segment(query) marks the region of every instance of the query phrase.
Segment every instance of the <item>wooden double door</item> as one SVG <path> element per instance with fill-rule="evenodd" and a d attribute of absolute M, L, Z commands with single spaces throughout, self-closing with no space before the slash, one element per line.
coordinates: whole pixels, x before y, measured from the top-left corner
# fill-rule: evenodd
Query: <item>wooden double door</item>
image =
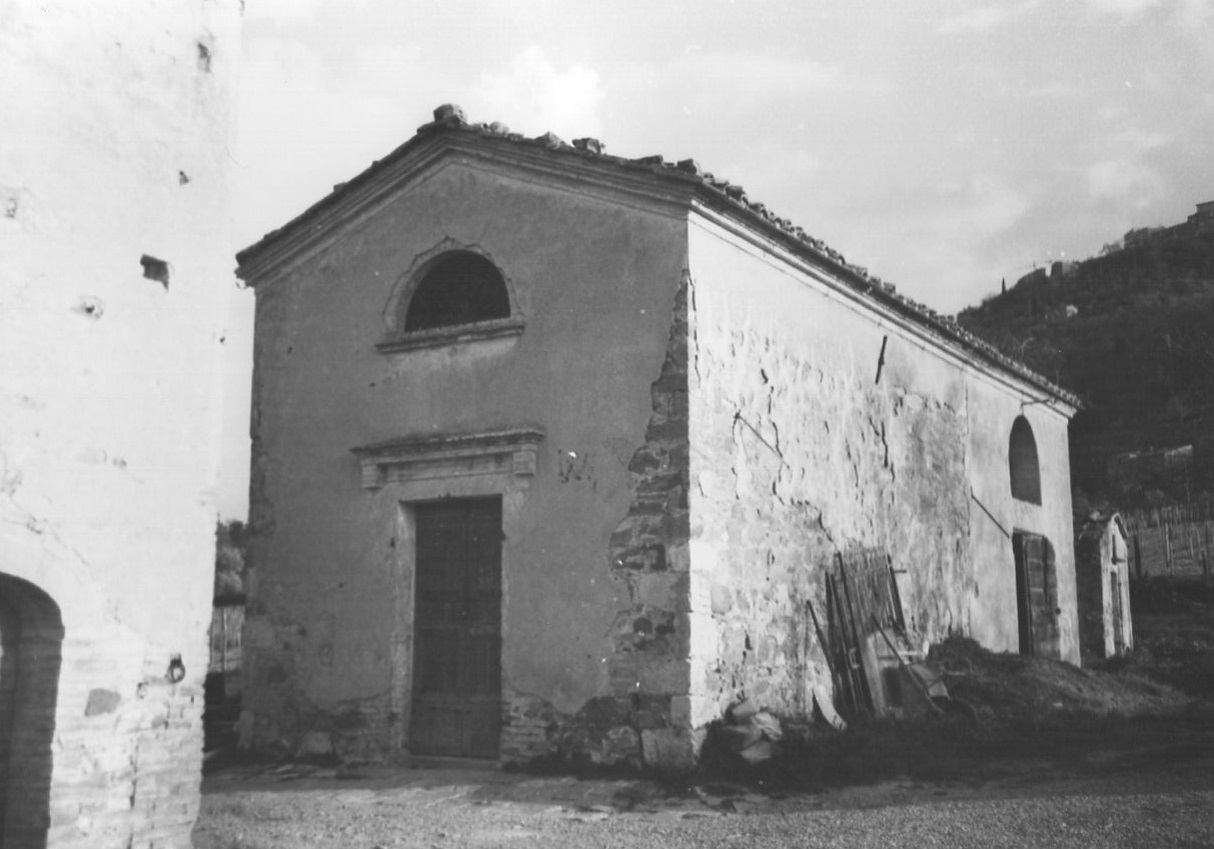
<path fill-rule="evenodd" d="M 501 582 L 502 524 L 501 498 L 456 499 L 414 506 L 416 541 L 413 692 L 409 751 L 422 755 L 487 758 L 498 758 L 500 750 L 501 704 Z"/>
<path fill-rule="evenodd" d="M 1013 534 L 1013 545 L 1015 561 L 1020 653 L 1055 658 L 1060 657 L 1059 614 L 1056 567 L 1053 547 L 1044 536 L 1018 531 Z"/>

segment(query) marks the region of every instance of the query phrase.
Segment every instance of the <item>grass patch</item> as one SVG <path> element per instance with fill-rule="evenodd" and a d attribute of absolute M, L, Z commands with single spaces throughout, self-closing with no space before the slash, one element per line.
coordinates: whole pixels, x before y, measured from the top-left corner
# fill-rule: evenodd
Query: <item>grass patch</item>
<path fill-rule="evenodd" d="M 1121 674 L 1137 675 L 1170 686 L 1192 698 L 1214 701 L 1214 587 L 1196 579 L 1150 578 L 1131 582 L 1131 607 L 1133 618 L 1135 645 L 1133 652 L 1126 657 L 1113 659 L 1099 664 L 1100 668 Z"/>

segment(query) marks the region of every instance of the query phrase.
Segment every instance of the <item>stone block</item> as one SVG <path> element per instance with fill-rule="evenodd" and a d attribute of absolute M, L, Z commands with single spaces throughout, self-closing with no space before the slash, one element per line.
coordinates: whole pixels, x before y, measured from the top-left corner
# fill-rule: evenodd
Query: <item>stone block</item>
<path fill-rule="evenodd" d="M 675 444 L 688 438 L 688 423 L 686 419 L 651 420 L 646 432 L 646 440 L 652 442 L 667 442 Z"/>
<path fill-rule="evenodd" d="M 670 728 L 642 730 L 641 737 L 643 765 L 666 772 L 682 772 L 689 771 L 695 767 L 696 752 L 693 735 L 686 730 Z"/>
<path fill-rule="evenodd" d="M 602 744 L 602 762 L 606 764 L 631 763 L 639 763 L 641 756 L 641 739 L 636 730 L 627 726 L 621 726 L 612 729 L 604 736 Z"/>
<path fill-rule="evenodd" d="M 611 534 L 609 541 L 609 548 L 613 551 L 618 551 L 630 548 L 634 545 L 636 533 L 635 522 L 627 521 Z"/>
<path fill-rule="evenodd" d="M 117 708 L 121 701 L 121 697 L 117 692 L 107 689 L 94 689 L 89 692 L 88 701 L 85 708 L 85 716 L 92 716 L 111 713 Z"/>
<path fill-rule="evenodd" d="M 684 594 L 687 581 L 686 573 L 680 574 L 667 571 L 661 572 L 647 572 L 639 574 L 634 578 L 633 595 L 637 602 L 648 607 L 670 610 L 676 610 Z"/>
<path fill-rule="evenodd" d="M 668 464 L 667 457 L 667 451 L 661 446 L 647 444 L 635 452 L 628 466 L 630 472 L 640 475 L 648 475 L 656 470 L 665 468 Z"/>
<path fill-rule="evenodd" d="M 274 626 L 266 617 L 256 616 L 250 616 L 245 619 L 242 635 L 243 647 L 255 649 L 275 647 L 276 642 L 276 630 Z"/>
<path fill-rule="evenodd" d="M 326 732 L 313 730 L 305 733 L 297 745 L 295 751 L 295 756 L 300 758 L 309 757 L 323 757 L 331 755 L 335 752 L 331 735 Z"/>
<path fill-rule="evenodd" d="M 621 559 L 624 568 L 651 571 L 664 571 L 667 565 L 665 546 L 660 544 L 650 544 L 638 548 L 626 553 Z"/>
<path fill-rule="evenodd" d="M 613 693 L 624 695 L 634 692 L 639 688 L 639 679 L 637 661 L 635 655 L 628 653 L 618 653 L 608 659 L 608 680 Z"/>
<path fill-rule="evenodd" d="M 628 698 L 615 696 L 603 696 L 590 699 L 581 710 L 582 717 L 588 726 L 592 728 L 608 728 L 625 724 L 632 709 Z"/>
<path fill-rule="evenodd" d="M 641 692 L 686 692 L 689 688 L 689 670 L 685 659 L 672 653 L 662 658 L 643 657 L 638 665 L 637 678 Z"/>
<path fill-rule="evenodd" d="M 726 586 L 719 584 L 713 584 L 710 589 L 710 601 L 713 614 L 722 615 L 727 613 L 733 608 L 733 596 L 731 590 Z"/>
<path fill-rule="evenodd" d="M 691 696 L 671 696 L 669 710 L 670 725 L 676 728 L 690 728 L 692 724 L 693 706 Z"/>
<path fill-rule="evenodd" d="M 335 728 L 347 731 L 356 729 L 365 728 L 368 724 L 367 720 L 361 712 L 353 708 L 347 708 L 338 713 L 333 719 L 333 724 Z"/>

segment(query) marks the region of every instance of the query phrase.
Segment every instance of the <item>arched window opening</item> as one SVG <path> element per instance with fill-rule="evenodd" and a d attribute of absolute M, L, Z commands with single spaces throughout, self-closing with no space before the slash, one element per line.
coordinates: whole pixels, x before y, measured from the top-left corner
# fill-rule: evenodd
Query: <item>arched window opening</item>
<path fill-rule="evenodd" d="M 1014 422 L 1011 432 L 1009 451 L 1009 463 L 1012 495 L 1015 499 L 1041 505 L 1040 471 L 1037 448 L 1031 427 L 1023 416 L 1019 416 Z"/>
<path fill-rule="evenodd" d="M 0 573 L 0 846 L 46 847 L 50 820 L 49 807 L 55 715 L 64 631 L 58 606 L 44 592 L 26 581 Z"/>
<path fill-rule="evenodd" d="M 493 264 L 478 254 L 461 251 L 444 256 L 426 272 L 409 303 L 406 315 L 404 330 L 409 332 L 476 323 L 510 317 L 510 302 L 508 290 L 501 274 Z"/>

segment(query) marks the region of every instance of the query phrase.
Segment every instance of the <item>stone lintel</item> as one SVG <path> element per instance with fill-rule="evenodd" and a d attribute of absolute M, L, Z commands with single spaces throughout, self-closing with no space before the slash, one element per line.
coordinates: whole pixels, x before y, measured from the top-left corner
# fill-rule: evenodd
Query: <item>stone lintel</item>
<path fill-rule="evenodd" d="M 516 315 L 504 318 L 487 320 L 475 323 L 440 327 L 426 330 L 405 332 L 389 336 L 375 345 L 382 354 L 397 353 L 418 349 L 447 346 L 457 344 L 520 335 L 525 327 L 525 321 Z"/>
<path fill-rule="evenodd" d="M 545 436 L 542 430 L 535 428 L 520 428 L 486 433 L 433 435 L 400 438 L 350 449 L 358 457 L 362 467 L 362 487 L 376 490 L 389 483 L 402 481 L 505 474 L 517 477 L 533 477 L 536 473 L 538 449 Z"/>

